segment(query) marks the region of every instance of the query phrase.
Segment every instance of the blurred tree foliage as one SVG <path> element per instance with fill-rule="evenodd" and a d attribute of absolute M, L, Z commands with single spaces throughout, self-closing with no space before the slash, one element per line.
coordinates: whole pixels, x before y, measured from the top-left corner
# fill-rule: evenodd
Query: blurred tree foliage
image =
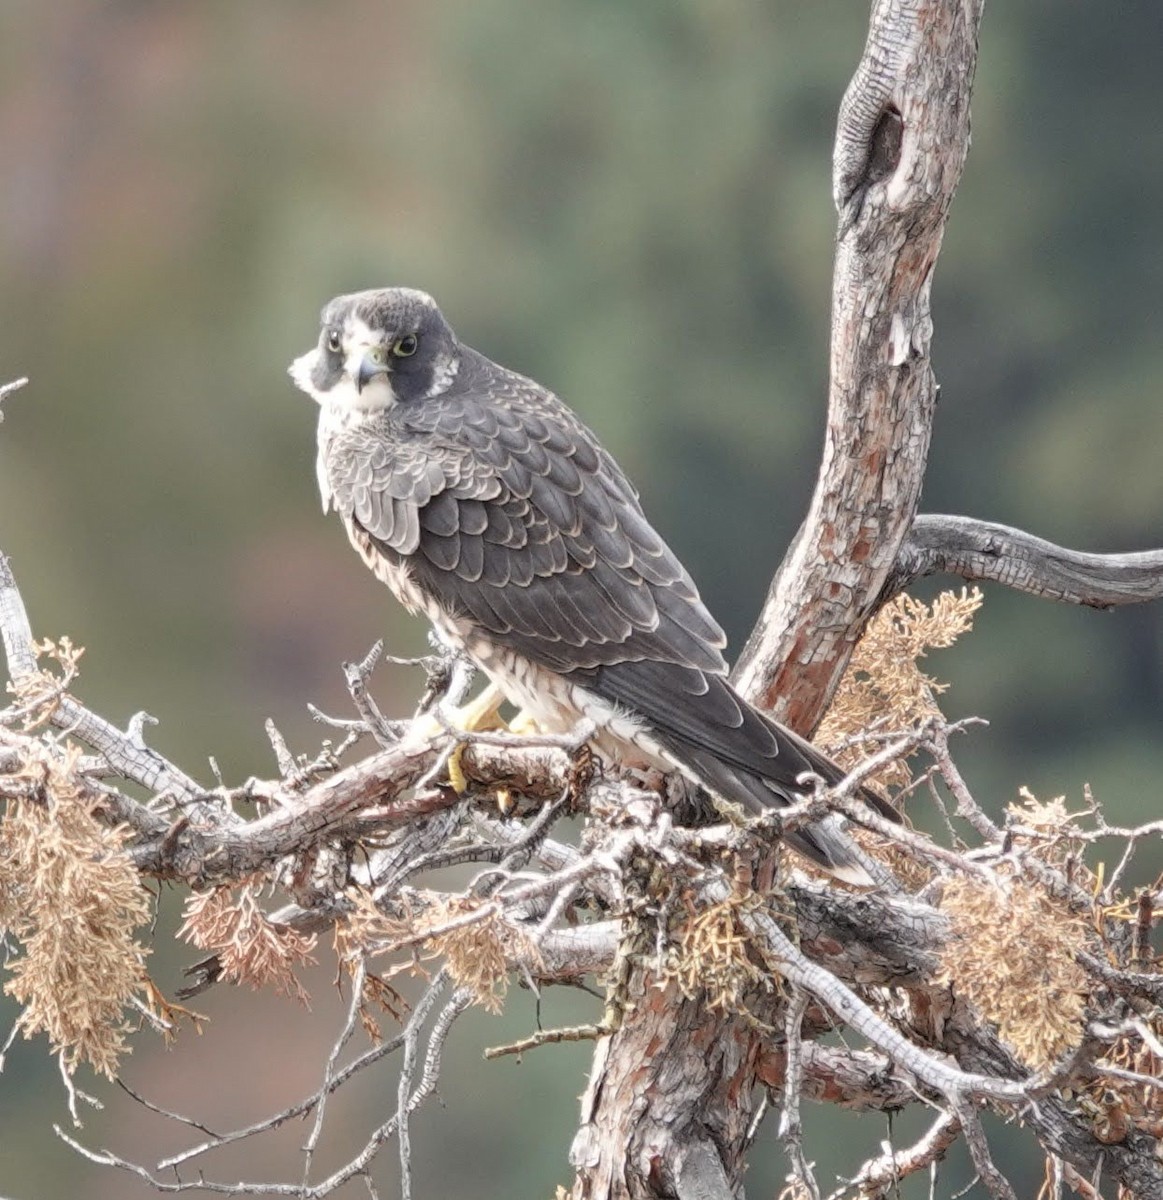
<path fill-rule="evenodd" d="M 866 6 L 832 0 L 539 0 L 373 0 L 146 3 L 141 0 L 8 0 L 0 14 L 0 376 L 32 375 L 0 432 L 0 547 L 10 554 L 40 635 L 67 633 L 89 648 L 81 691 L 101 711 L 158 715 L 157 742 L 195 773 L 212 752 L 229 778 L 272 769 L 261 718 L 272 715 L 299 749 L 316 739 L 304 702 L 343 707 L 338 666 L 383 633 L 398 651 L 423 642 L 316 509 L 312 412 L 282 374 L 314 335 L 316 308 L 334 292 L 395 281 L 433 291 L 465 341 L 556 388 L 585 416 L 638 480 L 650 511 L 739 645 L 811 492 L 822 434 L 832 229 L 828 166 L 835 110 L 865 34 Z M 1163 12 L 1154 0 L 1131 0 L 1110 12 L 1079 4 L 1014 3 L 988 11 L 975 104 L 975 143 L 936 279 L 936 367 L 944 388 L 925 506 L 1011 522 L 1085 549 L 1132 549 L 1159 543 L 1163 511 L 1162 294 L 1163 91 L 1158 68 Z M 1010 799 L 1020 783 L 1078 796 L 1083 780 L 1126 822 L 1156 811 L 1163 651 L 1157 609 L 1096 616 L 992 592 L 974 634 L 941 663 L 954 688 L 951 710 L 992 719 L 963 755 L 979 795 Z M 545 1194 L 567 1174 L 561 1140 L 534 1163 L 527 1139 L 481 1125 L 479 1155 L 495 1155 L 496 1195 Z M 513 1102 L 567 1070 L 564 1056 L 514 1071 L 490 1066 L 487 1086 Z M 56 1194 L 45 1178 L 4 1140 L 0 1179 L 24 1198 Z M 381 680 L 388 707 L 410 705 L 416 680 L 400 673 Z M 14 1076 L 0 1081 L 0 1120 L 13 1129 Z M 21 1105 L 21 1128 L 46 1128 L 40 1105 Z M 559 1100 L 563 1140 L 573 1120 L 570 1088 Z M 454 1194 L 452 1174 L 432 1194 Z"/>

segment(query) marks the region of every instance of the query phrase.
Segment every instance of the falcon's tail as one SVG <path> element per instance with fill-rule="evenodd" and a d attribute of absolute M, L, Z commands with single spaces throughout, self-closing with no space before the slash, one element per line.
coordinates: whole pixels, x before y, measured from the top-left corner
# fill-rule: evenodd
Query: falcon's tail
<path fill-rule="evenodd" d="M 806 772 L 818 774 L 832 785 L 844 777 L 844 771 L 800 736 L 778 724 L 741 698 L 724 676 L 687 666 L 657 661 L 641 661 L 602 666 L 586 673 L 586 686 L 639 717 L 658 744 L 712 792 L 751 811 L 793 803 L 805 791 L 797 779 Z M 843 831 L 843 819 L 834 816 L 788 835 L 788 844 L 841 879 L 866 885 L 874 882 L 862 862 L 862 852 Z M 861 797 L 886 818 L 899 822 L 898 813 L 880 797 L 865 790 Z"/>
<path fill-rule="evenodd" d="M 724 799 L 737 803 L 754 812 L 769 807 L 786 805 L 794 798 L 781 787 L 776 788 L 752 773 L 739 770 L 705 752 L 666 743 L 669 752 L 692 771 L 706 788 Z M 871 886 L 876 882 L 864 864 L 862 851 L 844 831 L 844 820 L 834 813 L 823 820 L 785 835 L 786 843 L 839 879 L 858 886 Z M 829 778 L 813 766 L 812 771 Z"/>

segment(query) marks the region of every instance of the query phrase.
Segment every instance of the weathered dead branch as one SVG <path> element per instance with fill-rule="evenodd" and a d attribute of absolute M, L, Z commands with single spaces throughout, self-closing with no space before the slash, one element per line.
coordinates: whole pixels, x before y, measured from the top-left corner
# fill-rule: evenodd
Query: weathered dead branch
<path fill-rule="evenodd" d="M 823 460 L 809 512 L 773 582 L 760 617 L 733 673 L 742 691 L 798 731 L 810 733 L 819 722 L 867 620 L 872 616 L 915 516 L 929 445 L 936 387 L 929 356 L 932 327 L 930 289 L 948 212 L 961 175 L 969 143 L 969 96 L 976 65 L 981 0 L 880 0 L 874 5 L 865 51 L 840 108 L 833 164 L 834 195 L 840 218 L 833 283 L 829 401 Z"/>
<path fill-rule="evenodd" d="M 369 1169 L 385 1142 L 395 1138 L 406 1168 L 408 1116 L 435 1087 L 440 1052 L 456 1016 L 473 997 L 491 997 L 508 973 L 541 985 L 599 974 L 610 980 L 605 1014 L 598 1026 L 530 1038 L 523 1049 L 581 1036 L 599 1037 L 595 1079 L 636 1091 L 647 1050 L 627 1056 L 624 1043 L 659 1027 L 641 1013 L 677 1014 L 663 1059 L 689 1103 L 715 1078 L 724 1089 L 748 1078 L 812 1099 L 891 1111 L 924 1096 L 947 1112 L 907 1161 L 929 1161 L 965 1123 L 969 1098 L 1015 1110 L 1053 1152 L 1085 1174 L 1101 1157 L 1111 1175 L 1154 1187 L 1160 1164 L 1141 1153 L 1133 1115 L 1120 1148 L 1105 1145 L 1088 1131 L 1087 1117 L 1052 1094 L 1061 1085 L 1139 1088 L 1149 1076 L 1122 1063 L 1139 1063 L 1157 1040 L 1149 1025 L 1116 1020 L 1124 995 L 1154 996 L 1154 976 L 1142 971 L 1142 934 L 1112 920 L 1108 938 L 1079 958 L 1095 979 L 1093 1003 L 1117 1006 L 1064 1061 L 1031 1075 L 975 1013 L 951 1007 L 935 975 L 953 928 L 931 885 L 914 892 L 843 893 L 819 881 L 793 878 L 769 897 L 741 888 L 735 871 L 767 839 L 839 806 L 940 877 L 1004 888 L 1015 870 L 1080 906 L 1094 897 L 1054 864 L 1057 839 L 1160 839 L 1159 825 L 1114 829 L 1093 802 L 1087 812 L 1095 827 L 1053 831 L 1034 806 L 1004 835 L 995 823 L 976 821 L 986 838 L 974 858 L 929 844 L 913 832 L 868 816 L 848 798 L 887 760 L 925 746 L 953 772 L 945 727 L 928 721 L 911 734 L 876 739 L 882 746 L 837 788 L 749 825 L 676 827 L 658 796 L 615 778 L 592 777 L 581 795 L 569 744 L 503 735 L 458 735 L 462 773 L 481 797 L 504 792 L 542 808 L 534 821 L 500 820 L 454 792 L 443 775 L 451 740 L 441 728 L 415 737 L 406 723 L 398 741 L 361 761 L 307 783 L 300 760 L 280 752 L 284 778 L 200 794 L 209 821 L 188 817 L 166 791 L 141 804 L 102 782 L 109 765 L 100 755 L 82 756 L 31 732 L 0 728 L 5 768 L 18 782 L 32 753 L 71 763 L 80 796 L 95 813 L 131 829 L 130 853 L 139 870 L 224 889 L 270 870 L 298 900 L 265 918 L 268 947 L 335 927 L 353 953 L 351 1005 L 316 1094 L 294 1107 L 238 1131 L 207 1137 L 162 1165 L 168 1170 L 308 1112 L 316 1114 L 298 1194 L 262 1180 L 237 1185 L 243 1193 L 321 1196 Z M 373 962 L 413 952 L 442 954 L 459 990 L 427 1035 L 427 1066 L 417 1080 L 421 1012 L 412 1016 L 407 1034 L 341 1062 L 356 1024 L 372 1021 Z M 323 1180 L 311 1180 L 311 1157 L 323 1131 L 327 1095 L 398 1047 L 406 1047 L 399 1112 L 371 1133 L 360 1155 Z M 685 1137 L 688 1156 L 674 1161 L 676 1194 L 726 1194 L 719 1128 Z M 485 871 L 461 896 L 406 889 L 420 860 L 432 866 L 478 861 Z M 586 842 L 577 848 L 548 836 L 570 797 L 590 813 Z M 869 1040 L 871 1051 L 841 1051 L 811 1041 L 829 1022 L 826 1013 Z M 192 1190 L 202 1179 L 174 1182 L 111 1152 L 85 1151 L 92 1160 L 133 1172 L 167 1190 Z M 634 1150 L 643 1166 L 671 1146 L 672 1129 L 648 1124 Z M 779 990 L 757 985 L 779 975 L 804 998 L 791 1043 L 778 1032 L 794 1028 Z M 584 1174 L 606 1135 L 584 1122 L 573 1152 Z M 715 1019 L 715 1053 L 688 1032 L 704 1021 L 708 1003 L 724 1005 Z M 797 1176 L 810 1193 L 818 1184 L 794 1141 L 794 1104 L 788 1130 Z M 577 905 L 595 906 L 611 916 L 592 925 L 570 924 Z M 235 815 L 231 802 L 244 797 L 270 809 L 248 820 Z M 745 946 L 772 964 L 765 975 L 732 956 Z M 693 913 L 703 913 L 705 933 L 692 942 L 679 934 Z M 432 813 L 442 814 L 441 843 L 422 849 Z M 197 966 L 203 987 L 222 972 L 214 957 Z M 1111 1045 L 1140 1045 L 1139 1056 L 1107 1061 Z M 872 1159 L 860 1177 L 872 1187 L 884 1169 Z M 958 807 L 971 820 L 978 809 L 966 790 Z M 59 690 L 40 701 L 45 709 L 73 698 Z M 6 795 L 35 801 L 35 793 L 9 786 Z M 796 1072 L 788 1084 L 788 1046 L 794 1046 Z M 700 965 L 681 959 L 691 953 L 712 956 Z M 945 1010 L 937 1025 L 919 1014 Z M 1004 1181 L 990 1177 L 995 1194 L 1004 1195 Z"/>
<path fill-rule="evenodd" d="M 957 576 L 969 581 L 990 581 L 1031 595 L 1059 602 L 1083 605 L 1102 609 L 1157 600 L 1163 596 L 1163 550 L 1102 554 L 1073 551 L 1012 527 L 962 516 L 942 514 L 921 514 L 914 520 L 883 590 L 882 599 L 886 600 L 921 578 L 939 573 Z"/>

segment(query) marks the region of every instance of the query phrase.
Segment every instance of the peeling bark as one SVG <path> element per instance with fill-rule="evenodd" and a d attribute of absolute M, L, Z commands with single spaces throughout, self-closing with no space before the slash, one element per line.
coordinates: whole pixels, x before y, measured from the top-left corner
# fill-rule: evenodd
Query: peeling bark
<path fill-rule="evenodd" d="M 874 613 L 916 513 L 929 446 L 936 390 L 929 354 L 932 331 L 930 288 L 947 216 L 969 146 L 969 93 L 976 63 L 981 0 L 881 0 L 874 7 L 865 53 L 841 105 L 834 158 L 834 194 L 840 214 L 833 287 L 829 401 L 823 461 L 808 515 L 776 575 L 758 622 L 733 673 L 742 692 L 797 731 L 810 734 L 823 714 L 867 620 Z"/>
<path fill-rule="evenodd" d="M 740 1195 L 756 1097 L 763 1087 L 782 1094 L 792 1168 L 810 1194 L 816 1187 L 797 1140 L 799 1098 L 891 1113 L 921 1097 L 942 1109 L 929 1131 L 905 1151 L 870 1159 L 862 1169 L 862 1196 L 888 1196 L 900 1177 L 935 1163 L 962 1136 L 990 1195 L 1014 1195 L 991 1161 L 973 1103 L 989 1103 L 1025 1123 L 1070 1179 L 1105 1171 L 1137 1198 L 1163 1196 L 1163 1164 L 1142 1120 L 1110 1135 L 1076 1101 L 1089 1084 L 1144 1079 L 1099 1057 L 1159 1003 L 1163 987 L 1150 959 L 1151 896 L 1140 895 L 1136 934 L 1118 923 L 1114 877 L 1098 900 L 1021 828 L 1002 831 L 975 806 L 948 755 L 946 729 L 925 744 L 980 843 L 973 854 L 934 848 L 920 835 L 862 818 L 939 877 L 919 895 L 851 893 L 797 877 L 772 883 L 773 863 L 749 857 L 778 825 L 682 830 L 657 795 L 613 774 L 594 781 L 565 743 L 468 740 L 457 761 L 469 795 L 456 795 L 444 773 L 452 743 L 446 733 L 394 741 L 398 729 L 378 729 L 382 750 L 347 768 L 299 766 L 283 748 L 281 781 L 209 792 L 145 744 L 137 724 L 122 732 L 49 683 L 38 717 L 96 750 L 93 760 L 70 758 L 71 791 L 134 834 L 128 848 L 140 873 L 201 886 L 274 879 L 295 902 L 265 918 L 275 932 L 319 933 L 346 916 L 353 883 L 396 920 L 395 950 L 474 930 L 505 970 L 548 984 L 597 974 L 611 980 L 604 1023 L 545 1034 L 489 1053 L 514 1053 L 554 1040 L 598 1039 L 572 1152 L 574 1200 L 729 1200 Z M 871 614 L 910 581 L 939 571 L 996 582 L 1054 600 L 1103 607 L 1163 597 L 1163 553 L 1083 555 L 1007 527 L 955 516 L 916 516 L 937 389 L 929 362 L 931 280 L 950 204 L 965 159 L 981 0 L 876 0 L 866 50 L 841 107 L 833 161 L 838 214 L 829 407 L 823 466 L 808 516 L 778 573 L 735 675 L 738 687 L 804 733 L 815 727 Z M 1093 1019 L 1063 1063 L 1033 1072 L 948 988 L 933 983 L 954 925 L 935 902 L 944 872 L 963 872 L 1002 888 L 1011 871 L 1115 932 L 1068 958 L 1088 971 Z M 744 975 L 753 994 L 725 1009 L 672 980 L 675 929 L 715 908 L 731 908 L 747 962 L 767 970 Z M 395 1128 L 405 1163 L 407 1113 L 435 1088 L 444 1036 L 472 993 L 461 987 L 433 1027 L 420 1081 L 415 1081 L 422 1009 L 408 1021 Z M 0 723 L 0 800 L 44 801 L 31 736 L 12 709 Z M 6 560 L 0 554 L 0 630 L 13 682 L 32 685 L 40 678 L 27 619 Z M 413 874 L 472 862 L 484 867 L 463 894 L 404 892 Z M 530 822 L 491 818 L 471 800 L 503 790 L 545 803 Z M 579 848 L 548 839 L 549 826 L 583 794 L 586 824 Z M 1115 831 L 1096 810 L 1096 830 L 1062 835 L 1083 843 L 1117 835 L 1128 843 L 1163 834 L 1162 823 Z M 841 1022 L 870 1048 L 836 1048 L 810 1040 Z M 193 968 L 192 995 L 223 975 L 215 954 Z M 147 807 L 107 783 L 121 774 L 154 793 Z M 359 1175 L 389 1133 L 380 1131 L 339 1181 Z M 811 800 L 847 811 L 843 785 Z M 446 964 L 421 1003 L 430 1007 L 454 970 Z M 240 799 L 267 806 L 251 820 L 233 811 Z M 360 715 L 358 695 L 371 658 L 348 681 Z M 355 1024 L 363 974 L 356 976 L 348 1033 Z M 579 899 L 601 919 L 577 925 Z M 143 1173 L 112 1155 L 93 1160 Z M 341 1172 L 308 1192 L 320 1197 Z M 1141 1049 L 1158 1036 L 1136 1030 Z"/>

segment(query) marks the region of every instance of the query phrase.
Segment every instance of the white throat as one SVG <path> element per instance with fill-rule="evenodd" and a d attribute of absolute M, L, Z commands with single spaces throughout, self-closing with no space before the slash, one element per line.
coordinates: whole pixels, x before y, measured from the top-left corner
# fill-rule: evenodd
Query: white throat
<path fill-rule="evenodd" d="M 378 376 L 368 381 L 360 391 L 354 383 L 363 349 L 352 351 L 349 357 L 349 365 L 354 360 L 329 390 L 321 391 L 315 386 L 312 375 L 321 351 L 315 348 L 294 360 L 288 371 L 294 383 L 324 409 L 330 408 L 347 412 L 367 414 L 394 406 L 398 402 L 388 376 Z"/>

